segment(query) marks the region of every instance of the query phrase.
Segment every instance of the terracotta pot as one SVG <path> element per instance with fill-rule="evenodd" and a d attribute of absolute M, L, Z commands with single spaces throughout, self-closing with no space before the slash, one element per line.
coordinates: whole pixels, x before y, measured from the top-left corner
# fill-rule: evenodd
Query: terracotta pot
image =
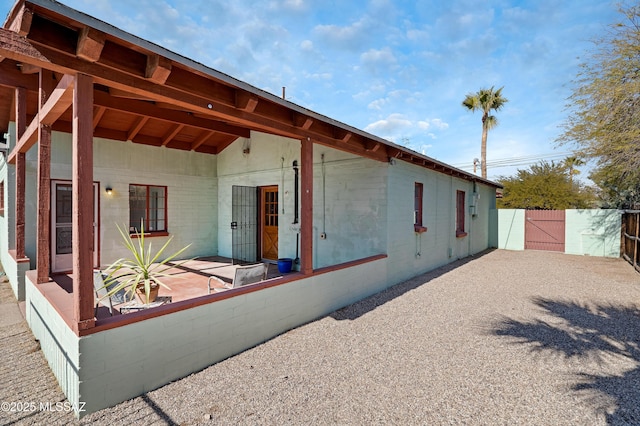
<path fill-rule="evenodd" d="M 149 294 L 148 303 L 154 302 L 158 295 L 160 286 L 156 282 L 151 282 L 150 292 Z M 139 284 L 136 289 L 136 295 L 138 299 L 141 303 L 147 303 L 147 299 L 145 293 L 145 289 L 144 284 Z"/>

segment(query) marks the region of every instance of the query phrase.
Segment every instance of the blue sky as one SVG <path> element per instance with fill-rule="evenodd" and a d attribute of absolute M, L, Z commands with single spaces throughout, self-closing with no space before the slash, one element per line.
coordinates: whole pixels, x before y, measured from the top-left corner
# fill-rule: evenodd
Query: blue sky
<path fill-rule="evenodd" d="M 403 1 L 381 0 L 265 0 L 261 1 L 239 0 L 62 0 L 66 5 L 279 96 L 285 85 L 287 100 L 469 171 L 474 158 L 480 158 L 481 114 L 469 112 L 460 105 L 466 94 L 484 87 L 501 87 L 509 102 L 497 115 L 501 124 L 488 135 L 488 178 L 514 174 L 516 167 L 492 167 L 492 163 L 523 163 L 522 159 L 560 159 L 569 149 L 555 146 L 554 141 L 561 132 L 560 125 L 566 116 L 565 105 L 581 60 L 593 46 L 592 40 L 606 33 L 606 25 L 618 20 L 616 2 L 605 0 L 421 0 Z M 0 13 L 7 14 L 13 1 L 0 0 Z"/>

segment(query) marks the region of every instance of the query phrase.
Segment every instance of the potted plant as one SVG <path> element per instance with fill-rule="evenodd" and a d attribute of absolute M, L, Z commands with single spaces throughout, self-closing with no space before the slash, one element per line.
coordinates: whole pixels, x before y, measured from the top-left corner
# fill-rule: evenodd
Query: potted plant
<path fill-rule="evenodd" d="M 108 289 L 107 296 L 112 296 L 120 291 L 125 290 L 126 299 L 131 300 L 137 294 L 141 301 L 147 304 L 153 302 L 157 296 L 160 286 L 170 289 L 161 279 L 169 275 L 166 271 L 187 261 L 185 260 L 176 265 L 165 265 L 185 251 L 191 244 L 184 247 L 166 258 L 159 260 L 173 238 L 172 236 L 156 253 L 152 255 L 151 244 L 145 245 L 144 225 L 142 221 L 140 233 L 134 232 L 136 243 L 131 235 L 116 225 L 119 232 L 123 239 L 125 246 L 131 254 L 131 258 L 121 258 L 112 263 L 105 271 L 108 275 L 104 281 L 104 287 Z"/>

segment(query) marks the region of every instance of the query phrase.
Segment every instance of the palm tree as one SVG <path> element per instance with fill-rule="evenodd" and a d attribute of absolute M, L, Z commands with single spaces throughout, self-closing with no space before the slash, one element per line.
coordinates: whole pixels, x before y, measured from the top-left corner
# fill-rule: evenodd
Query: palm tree
<path fill-rule="evenodd" d="M 499 111 L 508 100 L 502 96 L 502 87 L 495 91 L 493 86 L 489 89 L 481 89 L 476 93 L 469 93 L 461 104 L 472 112 L 479 110 L 483 111 L 482 120 L 481 164 L 481 169 L 482 177 L 486 179 L 487 177 L 486 157 L 487 137 L 488 131 L 497 126 L 498 122 L 496 117 L 490 114 L 491 110 Z"/>
<path fill-rule="evenodd" d="M 569 156 L 563 161 L 564 165 L 568 170 L 571 184 L 573 184 L 573 176 L 580 174 L 580 170 L 577 169 L 577 167 L 585 165 L 585 161 L 580 158 L 576 156 Z"/>

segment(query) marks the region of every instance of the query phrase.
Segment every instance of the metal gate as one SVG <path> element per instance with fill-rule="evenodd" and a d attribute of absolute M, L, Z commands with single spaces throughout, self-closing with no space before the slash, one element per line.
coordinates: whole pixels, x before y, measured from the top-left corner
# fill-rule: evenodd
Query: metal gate
<path fill-rule="evenodd" d="M 526 216 L 525 229 L 525 249 L 553 251 L 565 252 L 565 210 L 528 210 L 524 212 Z"/>
<path fill-rule="evenodd" d="M 256 187 L 238 186 L 234 185 L 232 188 L 232 220 L 231 224 L 232 234 L 232 263 L 256 262 L 258 250 L 258 199 Z"/>

